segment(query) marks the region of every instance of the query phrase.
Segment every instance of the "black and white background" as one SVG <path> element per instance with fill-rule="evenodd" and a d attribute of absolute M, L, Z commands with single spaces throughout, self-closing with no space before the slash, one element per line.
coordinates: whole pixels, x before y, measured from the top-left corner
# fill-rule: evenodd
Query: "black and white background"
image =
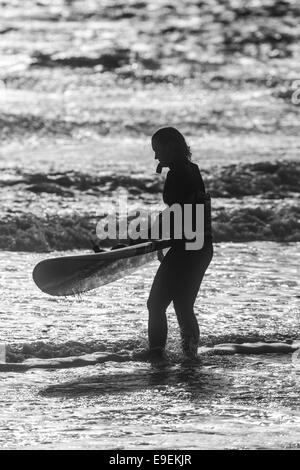
<path fill-rule="evenodd" d="M 299 402 L 299 273 L 300 211 L 299 207 L 300 0 L 134 0 L 0 0 L 0 313 L 0 381 L 0 449 L 269 449 L 298 448 L 300 431 Z M 129 276 L 77 298 L 54 298 L 39 292 L 30 276 L 35 263 L 47 257 L 90 251 L 99 215 L 114 201 L 119 190 L 125 188 L 132 209 L 160 206 L 165 172 L 157 176 L 149 138 L 158 127 L 175 126 L 185 135 L 212 197 L 215 256 L 204 279 L 195 308 L 201 331 L 202 360 L 198 367 L 181 366 L 178 327 L 172 307 L 168 310 L 170 366 L 160 369 L 149 364 L 127 360 L 133 350 L 146 345 L 147 331 L 146 299 L 159 261 L 145 265 Z M 87 366 L 87 354 L 102 360 Z"/>

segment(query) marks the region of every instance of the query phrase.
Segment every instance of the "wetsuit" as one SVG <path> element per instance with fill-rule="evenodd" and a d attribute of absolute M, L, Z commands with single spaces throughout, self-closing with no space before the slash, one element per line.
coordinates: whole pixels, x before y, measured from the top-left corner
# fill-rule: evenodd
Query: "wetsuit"
<path fill-rule="evenodd" d="M 148 329 L 150 349 L 164 349 L 167 338 L 167 326 L 166 309 L 173 300 L 173 302 L 181 333 L 183 349 L 189 345 L 191 340 L 197 348 L 199 340 L 199 329 L 193 306 L 204 275 L 213 255 L 213 249 L 211 231 L 210 204 L 198 166 L 187 160 L 185 163 L 170 169 L 167 175 L 163 192 L 163 200 L 169 206 L 175 203 L 184 204 L 193 201 L 197 203 L 205 203 L 205 229 L 204 244 L 201 250 L 186 250 L 184 240 L 175 240 L 173 245 L 169 250 L 160 265 L 153 282 L 147 304 L 149 312 L 149 322 Z"/>

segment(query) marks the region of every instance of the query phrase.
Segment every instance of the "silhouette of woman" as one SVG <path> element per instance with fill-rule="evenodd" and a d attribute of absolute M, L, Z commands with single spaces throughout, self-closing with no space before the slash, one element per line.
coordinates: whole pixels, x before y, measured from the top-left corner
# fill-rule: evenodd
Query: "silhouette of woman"
<path fill-rule="evenodd" d="M 182 134 L 176 128 L 166 127 L 158 130 L 152 137 L 152 148 L 159 163 L 156 170 L 159 174 L 164 166 L 169 168 L 163 191 L 163 200 L 169 206 L 176 203 L 181 205 L 204 203 L 204 243 L 201 249 L 194 250 L 186 249 L 185 239 L 175 240 L 166 255 L 162 260 L 154 279 L 147 303 L 149 314 L 148 332 L 149 342 L 149 349 L 145 352 L 149 361 L 163 360 L 167 336 L 167 325 L 166 310 L 172 300 L 180 328 L 182 349 L 185 358 L 192 359 L 197 359 L 197 351 L 199 340 L 199 327 L 194 311 L 194 303 L 204 275 L 213 257 L 213 249 L 211 228 L 210 199 L 209 195 L 205 191 L 205 187 L 198 166 L 191 162 L 191 153 Z"/>

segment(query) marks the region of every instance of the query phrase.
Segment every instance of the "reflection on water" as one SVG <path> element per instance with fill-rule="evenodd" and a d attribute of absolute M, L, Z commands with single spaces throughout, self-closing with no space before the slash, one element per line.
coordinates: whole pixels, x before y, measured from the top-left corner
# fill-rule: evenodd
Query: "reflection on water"
<path fill-rule="evenodd" d="M 1 373 L 1 396 L 0 441 L 2 447 L 93 448 L 227 448 L 234 447 L 245 448 L 296 447 L 299 440 L 300 422 L 299 394 L 300 376 L 290 354 L 214 356 L 204 354 L 198 367 L 180 364 L 179 334 L 174 313 L 170 306 L 168 315 L 170 327 L 168 346 L 171 361 L 165 366 L 157 367 L 137 362 L 108 362 L 80 369 L 44 370 L 30 370 L 23 374 L 9 372 Z M 12 360 L 22 360 L 27 357 L 59 357 L 95 351 L 130 351 L 146 344 L 147 330 L 146 300 L 157 262 L 147 265 L 128 277 L 78 298 L 66 299 L 51 298 L 38 291 L 31 280 L 31 269 L 42 255 L 21 253 L 1 253 L 1 311 L 2 341 L 8 344 Z M 217 344 L 227 341 L 287 341 L 299 336 L 299 244 L 282 244 L 258 242 L 247 244 L 217 244 L 214 261 L 209 269 L 196 303 L 196 310 L 202 334 L 202 344 Z"/>
<path fill-rule="evenodd" d="M 46 396 L 59 396 L 86 395 L 94 394 L 98 395 L 102 395 L 114 393 L 122 393 L 142 392 L 146 390 L 158 390 L 166 394 L 171 393 L 172 388 L 181 389 L 183 393 L 192 397 L 196 400 L 202 398 L 206 399 L 216 394 L 218 389 L 226 387 L 229 383 L 228 378 L 212 374 L 209 370 L 203 372 L 202 365 L 198 365 L 164 366 L 157 366 L 151 365 L 144 370 L 137 366 L 135 370 L 118 373 L 100 374 L 95 376 L 83 377 L 79 380 L 64 383 L 47 387 L 45 390 L 41 391 L 41 395 Z"/>
<path fill-rule="evenodd" d="M 8 447 L 21 446 L 59 448 L 181 448 L 228 448 L 232 447 L 259 448 L 296 446 L 299 439 L 299 378 L 293 374 L 288 356 L 273 356 L 269 363 L 263 355 L 259 361 L 246 357 L 235 357 L 206 360 L 202 366 L 193 369 L 182 366 L 173 366 L 165 370 L 155 370 L 149 365 L 107 363 L 103 365 L 82 370 L 44 371 L 34 371 L 23 376 L 13 375 L 4 377 L 6 389 L 5 407 L 1 416 L 2 436 L 6 438 L 2 445 Z"/>

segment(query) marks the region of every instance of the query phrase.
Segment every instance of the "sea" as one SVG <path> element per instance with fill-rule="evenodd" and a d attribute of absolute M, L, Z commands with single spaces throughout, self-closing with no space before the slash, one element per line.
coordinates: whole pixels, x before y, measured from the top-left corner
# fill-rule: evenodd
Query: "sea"
<path fill-rule="evenodd" d="M 0 340 L 0 449 L 293 449 L 300 448 L 300 297 L 299 293 L 300 239 L 300 139 L 299 135 L 300 83 L 300 4 L 291 0 L 210 0 L 198 1 L 136 0 L 12 0 L 0 2 L 0 317 L 1 321 Z M 121 190 L 126 193 L 130 210 L 163 208 L 162 191 L 166 170 L 158 176 L 150 136 L 163 126 L 174 126 L 184 134 L 212 199 L 214 254 L 194 306 L 201 332 L 199 364 L 182 362 L 179 330 L 172 304 L 168 310 L 168 363 L 160 365 L 134 360 L 133 352 L 147 346 L 147 298 L 159 261 L 155 260 L 123 278 L 79 296 L 55 297 L 42 293 L 32 281 L 32 270 L 39 261 L 51 257 L 92 252 L 92 240 L 109 249 L 110 241 L 97 239 L 96 225 L 117 201 Z"/>

